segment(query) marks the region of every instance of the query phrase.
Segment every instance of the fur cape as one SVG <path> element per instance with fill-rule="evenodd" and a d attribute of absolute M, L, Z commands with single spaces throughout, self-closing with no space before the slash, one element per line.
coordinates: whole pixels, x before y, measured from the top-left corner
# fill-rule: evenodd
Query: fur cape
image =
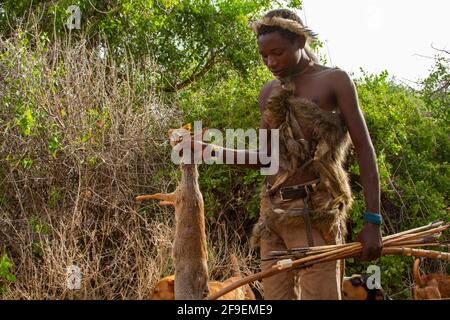
<path fill-rule="evenodd" d="M 285 180 L 296 173 L 307 171 L 313 172 L 321 179 L 316 191 L 332 194 L 332 201 L 315 204 L 311 219 L 314 225 L 324 234 L 328 234 L 336 224 L 339 224 L 342 235 L 346 235 L 346 221 L 347 213 L 352 204 L 352 196 L 348 176 L 343 167 L 351 141 L 345 123 L 341 120 L 339 111 L 331 112 L 322 109 L 314 103 L 304 98 L 293 96 L 293 86 L 284 86 L 279 80 L 269 99 L 263 117 L 270 127 L 279 129 L 280 139 L 280 167 L 285 171 L 284 175 L 278 177 L 271 189 L 267 191 L 267 195 L 273 195 Z M 302 132 L 302 128 L 312 131 L 312 137 L 308 142 Z M 273 222 L 283 219 L 296 219 L 291 217 L 284 217 L 273 212 Z M 259 234 L 258 225 L 263 228 L 266 217 L 261 216 L 260 221 L 255 228 L 255 233 Z"/>

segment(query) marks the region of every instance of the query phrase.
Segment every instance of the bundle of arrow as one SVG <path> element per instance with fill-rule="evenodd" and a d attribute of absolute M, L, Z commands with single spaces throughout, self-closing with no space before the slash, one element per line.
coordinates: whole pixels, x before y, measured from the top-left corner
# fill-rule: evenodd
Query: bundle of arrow
<path fill-rule="evenodd" d="M 437 221 L 425 226 L 384 237 L 382 238 L 383 246 L 383 255 L 398 255 L 426 257 L 432 259 L 450 260 L 450 254 L 446 252 L 416 249 L 418 247 L 449 247 L 449 241 L 439 241 L 442 232 L 450 228 L 450 223 L 445 224 L 441 221 Z M 346 244 L 326 246 L 299 248 L 294 248 L 284 251 L 271 251 L 268 257 L 263 257 L 262 260 L 298 259 L 300 258 L 309 257 L 308 259 L 304 259 L 292 262 L 294 266 L 307 266 L 315 263 L 336 260 L 360 255 L 362 248 L 361 243 L 356 242 Z"/>
<path fill-rule="evenodd" d="M 206 298 L 208 300 L 214 300 L 226 293 L 248 283 L 268 277 L 278 273 L 294 269 L 307 267 L 317 263 L 327 262 L 342 259 L 359 256 L 362 250 L 362 244 L 358 242 L 352 243 L 326 246 L 297 248 L 293 248 L 283 251 L 273 251 L 266 257 L 262 257 L 262 260 L 278 260 L 278 263 L 268 270 L 254 274 L 235 282 L 217 293 Z M 383 244 L 383 248 L 382 255 L 395 255 L 425 257 L 431 259 L 437 259 L 450 261 L 450 253 L 446 252 L 420 249 L 417 247 L 430 247 L 449 248 L 449 241 L 439 239 L 443 231 L 450 229 L 450 223 L 445 224 L 441 221 L 437 221 L 425 226 L 409 230 L 388 236 L 382 238 Z"/>

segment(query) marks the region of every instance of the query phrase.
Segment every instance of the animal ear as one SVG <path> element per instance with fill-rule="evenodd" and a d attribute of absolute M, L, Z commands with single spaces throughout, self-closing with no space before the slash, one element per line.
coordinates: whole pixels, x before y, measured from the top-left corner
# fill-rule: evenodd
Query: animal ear
<path fill-rule="evenodd" d="M 364 283 L 363 278 L 361 275 L 357 274 L 353 275 L 351 275 L 353 276 L 349 279 L 352 285 L 355 286 L 363 286 Z"/>
<path fill-rule="evenodd" d="M 192 127 L 190 123 L 186 123 L 188 124 L 183 125 L 183 128 L 189 131 L 190 133 L 192 131 Z"/>
<path fill-rule="evenodd" d="M 383 292 L 381 290 L 377 289 L 375 295 L 375 300 L 385 300 L 385 296 Z"/>

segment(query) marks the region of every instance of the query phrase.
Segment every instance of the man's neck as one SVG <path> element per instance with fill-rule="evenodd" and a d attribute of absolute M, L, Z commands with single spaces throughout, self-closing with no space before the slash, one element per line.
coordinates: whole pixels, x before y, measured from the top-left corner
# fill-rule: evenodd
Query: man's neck
<path fill-rule="evenodd" d="M 292 70 L 292 75 L 294 76 L 297 74 L 303 73 L 308 67 L 308 66 L 311 61 L 311 59 L 305 54 L 304 50 L 300 51 L 302 52 L 301 55 L 300 60 L 294 68 L 293 72 Z"/>
<path fill-rule="evenodd" d="M 303 49 L 302 52 L 300 60 L 292 72 L 290 76 L 293 78 L 297 78 L 306 73 L 307 73 L 311 66 L 312 60 L 304 54 Z"/>

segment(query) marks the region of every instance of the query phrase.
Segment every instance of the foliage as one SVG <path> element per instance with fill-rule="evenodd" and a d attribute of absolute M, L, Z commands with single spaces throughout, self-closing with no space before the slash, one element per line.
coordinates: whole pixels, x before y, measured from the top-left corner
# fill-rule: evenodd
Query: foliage
<path fill-rule="evenodd" d="M 388 73 L 384 72 L 378 76 L 366 76 L 358 82 L 358 89 L 359 97 L 377 153 L 381 179 L 380 183 L 384 198 L 383 205 L 390 222 L 389 231 L 398 231 L 400 226 L 404 228 L 424 224 L 432 220 L 446 218 L 446 207 L 448 202 L 449 178 L 450 171 L 447 163 L 450 153 L 450 146 L 447 129 L 444 125 L 447 120 L 438 116 L 429 116 L 429 107 L 423 102 L 428 98 L 388 81 Z"/>
<path fill-rule="evenodd" d="M 214 76 L 208 77 L 178 94 L 177 101 L 183 111 L 185 122 L 193 122 L 201 119 L 203 128 L 212 128 L 219 129 L 224 135 L 223 147 L 227 145 L 226 136 L 226 129 L 241 129 L 246 130 L 259 128 L 260 112 L 257 99 L 260 87 L 271 76 L 261 65 L 253 70 L 252 75 L 248 78 L 241 77 L 233 71 L 229 71 L 227 75 L 219 81 L 213 82 Z M 210 215 L 215 215 L 229 211 L 230 215 L 243 214 L 253 218 L 258 217 L 259 199 L 259 188 L 263 179 L 257 171 L 245 169 L 238 167 L 219 165 L 205 165 L 201 165 L 200 183 L 205 199 L 205 205 Z"/>
<path fill-rule="evenodd" d="M 199 79 L 212 69 L 225 71 L 231 69 L 245 76 L 254 68 L 259 58 L 258 53 L 252 40 L 252 33 L 248 26 L 249 20 L 270 7 L 270 0 L 222 0 L 218 1 L 176 0 L 124 0 L 116 1 L 90 0 L 60 0 L 51 2 L 26 0 L 4 1 L 3 8 L 5 12 L 0 17 L 0 24 L 6 35 L 13 36 L 17 24 L 23 23 L 30 10 L 40 17 L 38 28 L 51 39 L 64 36 L 69 32 L 65 25 L 69 16 L 67 9 L 70 5 L 77 5 L 81 12 L 81 30 L 72 29 L 70 33 L 74 41 L 83 33 L 89 40 L 88 45 L 92 48 L 109 46 L 108 53 L 116 58 L 131 55 L 136 61 L 149 54 L 162 69 L 159 75 L 160 85 L 168 91 L 176 91 Z M 8 28 L 12 25 L 13 29 Z"/>
<path fill-rule="evenodd" d="M 440 54 L 436 55 L 435 59 L 435 63 L 428 77 L 423 80 L 421 94 L 424 101 L 427 107 L 427 110 L 433 117 L 442 119 L 444 125 L 449 126 L 450 116 L 450 75 L 449 71 L 450 67 L 450 52 L 441 50 Z"/>
<path fill-rule="evenodd" d="M 385 221 L 384 234 L 391 234 L 423 225 L 436 220 L 448 221 L 448 207 L 450 184 L 450 169 L 448 165 L 450 154 L 450 142 L 448 138 L 448 117 L 442 104 L 449 96 L 432 97 L 429 89 L 437 79 L 448 79 L 449 69 L 442 69 L 442 58 L 436 60 L 437 71 L 441 73 L 439 77 L 432 73 L 424 82 L 424 89 L 420 92 L 414 91 L 389 81 L 387 71 L 377 75 L 366 75 L 356 81 L 360 102 L 377 154 L 380 177 L 382 213 Z M 410 291 L 404 291 L 405 283 L 404 276 L 412 262 L 410 258 L 402 257 L 384 257 L 375 263 L 381 267 L 382 281 L 390 293 L 400 293 L 399 297 L 407 298 Z M 364 200 L 355 159 L 350 157 L 349 168 L 353 175 L 353 187 L 355 203 L 350 214 L 350 220 L 353 240 L 362 227 L 361 214 L 364 209 Z M 350 274 L 363 272 L 367 265 L 351 260 L 347 264 L 347 269 Z"/>
<path fill-rule="evenodd" d="M 6 253 L 5 253 L 1 256 L 0 261 L 0 296 L 4 293 L 6 292 L 8 283 L 16 281 L 16 276 L 10 272 L 13 265 L 11 261 Z"/>

